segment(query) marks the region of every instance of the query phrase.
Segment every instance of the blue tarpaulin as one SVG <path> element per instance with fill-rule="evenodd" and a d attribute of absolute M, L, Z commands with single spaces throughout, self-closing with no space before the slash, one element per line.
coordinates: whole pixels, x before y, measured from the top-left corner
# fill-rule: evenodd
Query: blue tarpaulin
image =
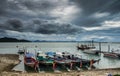
<path fill-rule="evenodd" d="M 53 52 L 46 52 L 46 55 L 51 56 L 53 56 L 57 53 Z"/>

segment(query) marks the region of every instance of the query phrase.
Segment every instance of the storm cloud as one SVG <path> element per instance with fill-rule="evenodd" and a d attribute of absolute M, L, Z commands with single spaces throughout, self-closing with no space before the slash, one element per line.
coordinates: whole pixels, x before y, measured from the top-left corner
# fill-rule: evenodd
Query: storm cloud
<path fill-rule="evenodd" d="M 106 36 L 109 30 L 109 33 L 118 35 L 120 28 L 119 22 L 120 20 L 119 15 L 120 17 L 120 8 L 119 10 L 120 4 L 120 0 L 3 0 L 1 1 L 0 2 L 0 31 L 1 37 L 5 36 L 9 36 L 8 35 L 9 32 L 6 33 L 6 31 L 17 32 L 21 33 L 20 36 L 23 33 L 30 33 L 36 35 L 40 34 L 44 35 L 48 35 L 47 39 L 49 36 L 54 34 L 56 36 L 57 34 L 58 38 L 60 36 L 67 35 L 65 36 L 64 37 L 70 38 L 72 37 L 68 37 L 68 35 L 76 37 L 78 37 L 77 39 L 80 40 L 79 38 L 84 36 L 82 35 L 87 35 L 90 31 L 92 35 L 98 32 L 99 34 L 105 32 Z M 92 36 L 96 38 L 98 36 Z M 27 38 L 27 34 L 24 35 L 25 36 L 26 35 Z M 108 24 L 111 23 L 112 21 L 112 24 Z"/>
<path fill-rule="evenodd" d="M 7 1 L 6 0 L 2 0 L 1 2 L 0 0 L 0 16 L 4 14 L 6 11 L 6 7 L 7 9 L 6 3 Z"/>
<path fill-rule="evenodd" d="M 120 1 L 118 0 L 113 0 L 115 1 L 111 0 L 89 0 L 91 1 L 85 0 L 74 0 L 76 1 L 72 1 L 72 2 L 76 3 L 77 6 L 82 9 L 81 15 L 80 16 L 78 15 L 79 16 L 77 20 L 76 18 L 75 22 L 74 20 L 75 24 L 79 25 L 78 24 L 81 26 L 93 27 L 94 26 L 100 26 L 100 23 L 104 22 L 105 20 L 109 20 L 114 18 L 116 18 L 112 16 L 120 13 L 119 6 L 120 8 Z"/>
<path fill-rule="evenodd" d="M 44 34 L 74 34 L 78 32 L 82 32 L 83 30 L 78 27 L 74 25 L 74 27 L 72 24 L 60 23 L 52 21 L 42 20 L 35 20 L 37 19 L 28 21 L 24 21 L 17 19 L 11 19 L 4 22 L 5 23 L 0 24 L 0 28 L 6 30 L 16 31 L 23 32 L 30 32 Z"/>

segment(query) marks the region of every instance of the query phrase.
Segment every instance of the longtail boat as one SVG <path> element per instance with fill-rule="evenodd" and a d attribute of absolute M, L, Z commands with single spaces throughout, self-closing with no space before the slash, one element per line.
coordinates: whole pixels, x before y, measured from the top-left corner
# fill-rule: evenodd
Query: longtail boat
<path fill-rule="evenodd" d="M 107 53 L 104 53 L 104 57 L 109 57 L 116 58 L 120 58 L 120 55 L 116 53 L 109 52 L 105 52 Z"/>
<path fill-rule="evenodd" d="M 114 49 L 110 50 L 110 45 L 108 45 L 108 52 L 104 52 L 103 55 L 104 53 L 104 57 L 108 57 L 115 58 L 120 58 L 120 50 L 119 49 L 115 50 Z"/>
<path fill-rule="evenodd" d="M 43 67 L 43 66 L 47 68 L 49 65 L 49 68 L 52 68 L 52 70 L 55 70 L 59 68 L 59 69 L 63 68 L 61 69 L 67 69 L 69 72 L 71 69 L 75 69 L 78 68 L 76 69 L 82 68 L 86 66 L 90 67 L 91 66 L 96 62 L 100 60 L 88 60 L 77 57 L 77 55 L 72 54 L 68 52 L 50 52 L 42 53 L 44 52 L 40 52 L 38 53 L 37 54 L 37 59 L 39 63 L 39 66 Z"/>
<path fill-rule="evenodd" d="M 95 49 L 88 49 L 90 50 L 85 50 L 82 52 L 90 54 L 99 55 L 99 53 L 102 51 Z"/>
<path fill-rule="evenodd" d="M 90 49 L 95 49 L 95 47 L 93 43 L 93 39 L 91 45 L 81 44 L 80 46 L 78 42 L 77 49 L 80 50 L 84 50 L 82 51 Z"/>
<path fill-rule="evenodd" d="M 31 68 L 35 70 L 36 72 L 38 68 L 38 63 L 34 57 L 36 57 L 31 53 L 25 53 L 24 57 L 24 61 L 25 69 Z"/>
<path fill-rule="evenodd" d="M 24 54 L 25 53 L 25 49 L 23 48 L 19 48 L 18 53 L 19 54 Z"/>
<path fill-rule="evenodd" d="M 91 49 L 85 50 L 82 52 L 90 54 L 99 55 L 101 52 L 101 43 L 99 41 L 99 49 Z"/>
<path fill-rule="evenodd" d="M 91 60 L 82 59 L 83 58 L 77 57 L 77 55 L 71 54 L 69 52 L 61 52 L 61 54 L 59 53 L 59 56 L 58 53 L 57 53 L 58 56 L 57 55 L 55 60 L 56 64 L 62 64 L 63 65 L 64 64 L 64 65 L 67 65 L 69 66 L 72 67 L 72 66 L 85 67 L 85 66 L 92 66 L 94 63 L 98 62 L 100 59 L 97 60 L 93 60 L 93 59 Z M 91 61 L 93 62 L 91 63 Z M 71 66 L 71 65 L 73 65 Z M 81 65 L 83 65 L 81 66 Z"/>
<path fill-rule="evenodd" d="M 37 54 L 36 58 L 39 64 L 40 69 L 44 69 L 44 72 L 46 70 L 46 71 L 52 71 L 52 70 L 55 70 L 55 64 L 54 64 L 54 60 L 51 57 L 53 57 L 52 55 L 50 55 L 50 53 L 47 52 L 45 53 L 41 51 L 38 51 Z M 52 53 L 51 54 L 52 54 Z"/>

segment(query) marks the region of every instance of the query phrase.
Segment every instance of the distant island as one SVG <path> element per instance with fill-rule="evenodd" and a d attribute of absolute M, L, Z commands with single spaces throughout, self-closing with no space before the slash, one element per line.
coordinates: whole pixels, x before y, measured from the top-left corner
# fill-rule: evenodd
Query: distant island
<path fill-rule="evenodd" d="M 41 40 L 29 41 L 31 40 L 19 39 L 13 38 L 3 37 L 5 38 L 0 38 L 0 42 L 77 42 L 75 41 L 51 41 Z"/>
<path fill-rule="evenodd" d="M 30 42 L 32 41 L 22 39 L 20 40 L 15 38 L 11 38 L 5 37 L 4 38 L 0 38 L 0 42 Z"/>
<path fill-rule="evenodd" d="M 12 38 L 4 37 L 5 38 L 0 38 L 0 42 L 78 42 L 87 43 L 91 43 L 91 41 L 53 41 L 41 40 L 33 40 L 35 41 L 23 39 Z M 97 43 L 101 41 L 99 41 L 94 41 L 94 43 Z M 104 43 L 109 43 L 107 42 L 103 41 L 105 42 L 101 42 Z M 115 43 L 117 42 L 113 42 L 111 43 Z"/>
<path fill-rule="evenodd" d="M 19 39 L 13 38 L 3 37 L 5 38 L 0 38 L 0 42 L 77 42 L 75 41 L 51 41 L 41 40 L 29 41 L 31 40 Z"/>

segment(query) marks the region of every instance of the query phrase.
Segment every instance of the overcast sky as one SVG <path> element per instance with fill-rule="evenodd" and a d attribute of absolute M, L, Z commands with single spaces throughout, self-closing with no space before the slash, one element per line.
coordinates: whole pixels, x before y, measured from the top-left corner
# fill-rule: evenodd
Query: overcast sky
<path fill-rule="evenodd" d="M 0 38 L 5 37 L 11 37 L 20 39 L 35 40 L 45 40 L 56 41 L 54 40 L 61 41 L 78 41 L 91 40 L 93 39 L 97 41 L 120 41 L 120 0 L 0 0 Z"/>

